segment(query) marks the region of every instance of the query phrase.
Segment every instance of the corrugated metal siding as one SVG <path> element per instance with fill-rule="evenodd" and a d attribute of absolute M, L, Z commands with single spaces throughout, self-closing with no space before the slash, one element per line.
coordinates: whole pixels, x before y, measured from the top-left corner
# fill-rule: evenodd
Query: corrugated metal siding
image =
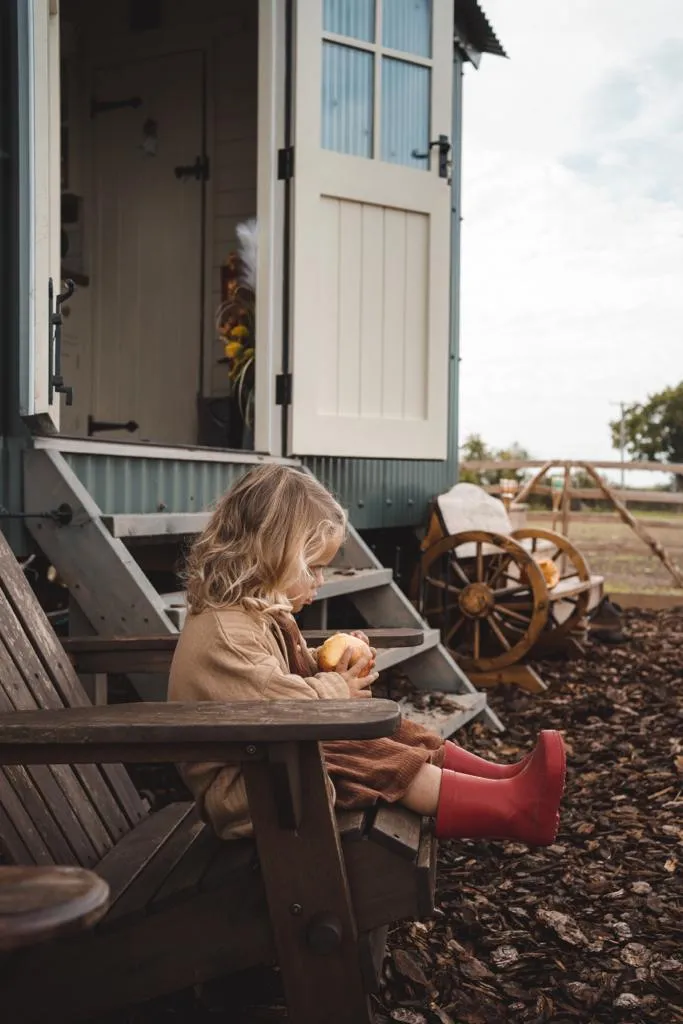
<path fill-rule="evenodd" d="M 250 465 L 219 462 L 132 458 L 67 452 L 63 457 L 105 514 L 200 511 L 211 504 L 248 469 Z M 452 462 L 425 462 L 390 460 L 355 460 L 331 458 L 310 458 L 303 461 L 312 471 L 341 501 L 349 511 L 352 523 L 359 529 L 423 524 L 428 501 L 454 482 L 456 469 Z"/>
<path fill-rule="evenodd" d="M 236 480 L 251 467 L 247 464 L 218 462 L 163 459 L 131 458 L 98 454 L 64 453 L 64 458 L 105 514 L 201 511 L 213 502 Z"/>
<path fill-rule="evenodd" d="M 424 524 L 426 509 L 431 498 L 453 485 L 456 479 L 457 461 L 433 462 L 390 460 L 357 460 L 312 457 L 303 460 L 312 471 L 339 499 L 348 510 L 352 524 L 360 529 L 396 526 L 416 526 Z"/>

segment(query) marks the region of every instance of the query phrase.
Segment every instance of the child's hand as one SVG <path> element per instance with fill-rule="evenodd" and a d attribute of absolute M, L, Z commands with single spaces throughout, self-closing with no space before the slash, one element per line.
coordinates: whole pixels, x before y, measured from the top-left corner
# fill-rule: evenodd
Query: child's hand
<path fill-rule="evenodd" d="M 371 670 L 374 665 L 376 651 L 372 651 L 370 655 L 362 657 L 349 669 L 349 661 L 353 652 L 351 648 L 347 648 L 337 664 L 336 670 L 344 679 L 349 689 L 351 698 L 361 698 L 372 697 L 370 687 L 377 680 L 379 673 Z M 361 675 L 369 669 L 368 675 Z"/>

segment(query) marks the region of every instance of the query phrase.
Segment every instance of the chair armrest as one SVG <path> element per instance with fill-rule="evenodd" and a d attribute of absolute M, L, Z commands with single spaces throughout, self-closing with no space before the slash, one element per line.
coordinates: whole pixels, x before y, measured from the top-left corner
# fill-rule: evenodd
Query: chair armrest
<path fill-rule="evenodd" d="M 178 639 L 178 632 L 154 636 L 114 637 L 71 637 L 62 639 L 62 644 L 78 673 L 163 673 L 168 672 Z M 424 630 L 407 628 L 364 629 L 372 646 L 380 649 L 418 646 L 424 642 Z M 310 630 L 302 632 L 306 641 L 314 645 L 321 644 L 326 638 L 335 634 L 338 630 Z"/>
<path fill-rule="evenodd" d="M 396 702 L 380 699 L 357 700 L 201 702 L 197 703 L 149 702 L 104 706 L 0 713 L 0 764 L 66 764 L 144 763 L 176 761 L 219 761 L 225 763 L 249 762 L 264 759 L 271 744 L 374 738 L 393 734 L 400 721 L 400 711 Z"/>

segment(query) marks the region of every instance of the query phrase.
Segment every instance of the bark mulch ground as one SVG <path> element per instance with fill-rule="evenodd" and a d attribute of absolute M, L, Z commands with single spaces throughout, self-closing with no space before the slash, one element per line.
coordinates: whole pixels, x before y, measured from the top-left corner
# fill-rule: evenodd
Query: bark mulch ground
<path fill-rule="evenodd" d="M 585 659 L 544 664 L 540 672 L 551 688 L 540 698 L 505 688 L 492 692 L 489 698 L 508 728 L 500 739 L 476 723 L 459 737 L 463 745 L 487 757 L 513 760 L 530 748 L 540 728 L 559 728 L 566 739 L 570 767 L 560 833 L 554 846 L 535 852 L 515 843 L 445 842 L 440 849 L 437 916 L 431 921 L 398 925 L 392 930 L 381 999 L 377 1003 L 377 1024 L 507 1024 L 683 1023 L 683 608 L 672 612 L 626 612 L 627 642 L 618 648 L 591 644 Z M 286 1019 L 274 979 L 258 973 L 232 980 L 213 992 L 213 1012 L 189 993 L 126 1017 L 132 1022 L 228 1020 L 239 1024 Z"/>
<path fill-rule="evenodd" d="M 672 1024 L 683 1019 L 683 610 L 626 613 L 627 643 L 618 647 L 591 645 L 584 660 L 543 664 L 541 674 L 551 687 L 541 698 L 503 689 L 491 694 L 491 702 L 507 725 L 506 735 L 496 740 L 478 724 L 461 737 L 464 745 L 480 754 L 515 760 L 542 727 L 561 729 L 568 749 L 569 771 L 560 832 L 554 846 L 534 852 L 513 843 L 449 843 L 441 846 L 438 880 L 439 915 L 431 922 L 398 926 L 391 935 L 392 953 L 386 966 L 385 1019 L 414 1024 L 457 1024 L 651 1022 Z"/>

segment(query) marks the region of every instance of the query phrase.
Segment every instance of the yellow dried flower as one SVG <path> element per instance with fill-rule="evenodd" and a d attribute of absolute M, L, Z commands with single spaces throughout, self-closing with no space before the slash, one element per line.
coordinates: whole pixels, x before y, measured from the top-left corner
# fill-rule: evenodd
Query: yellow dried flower
<path fill-rule="evenodd" d="M 240 341 L 229 341 L 225 346 L 224 350 L 226 358 L 233 360 L 237 358 L 241 354 L 243 346 Z"/>

